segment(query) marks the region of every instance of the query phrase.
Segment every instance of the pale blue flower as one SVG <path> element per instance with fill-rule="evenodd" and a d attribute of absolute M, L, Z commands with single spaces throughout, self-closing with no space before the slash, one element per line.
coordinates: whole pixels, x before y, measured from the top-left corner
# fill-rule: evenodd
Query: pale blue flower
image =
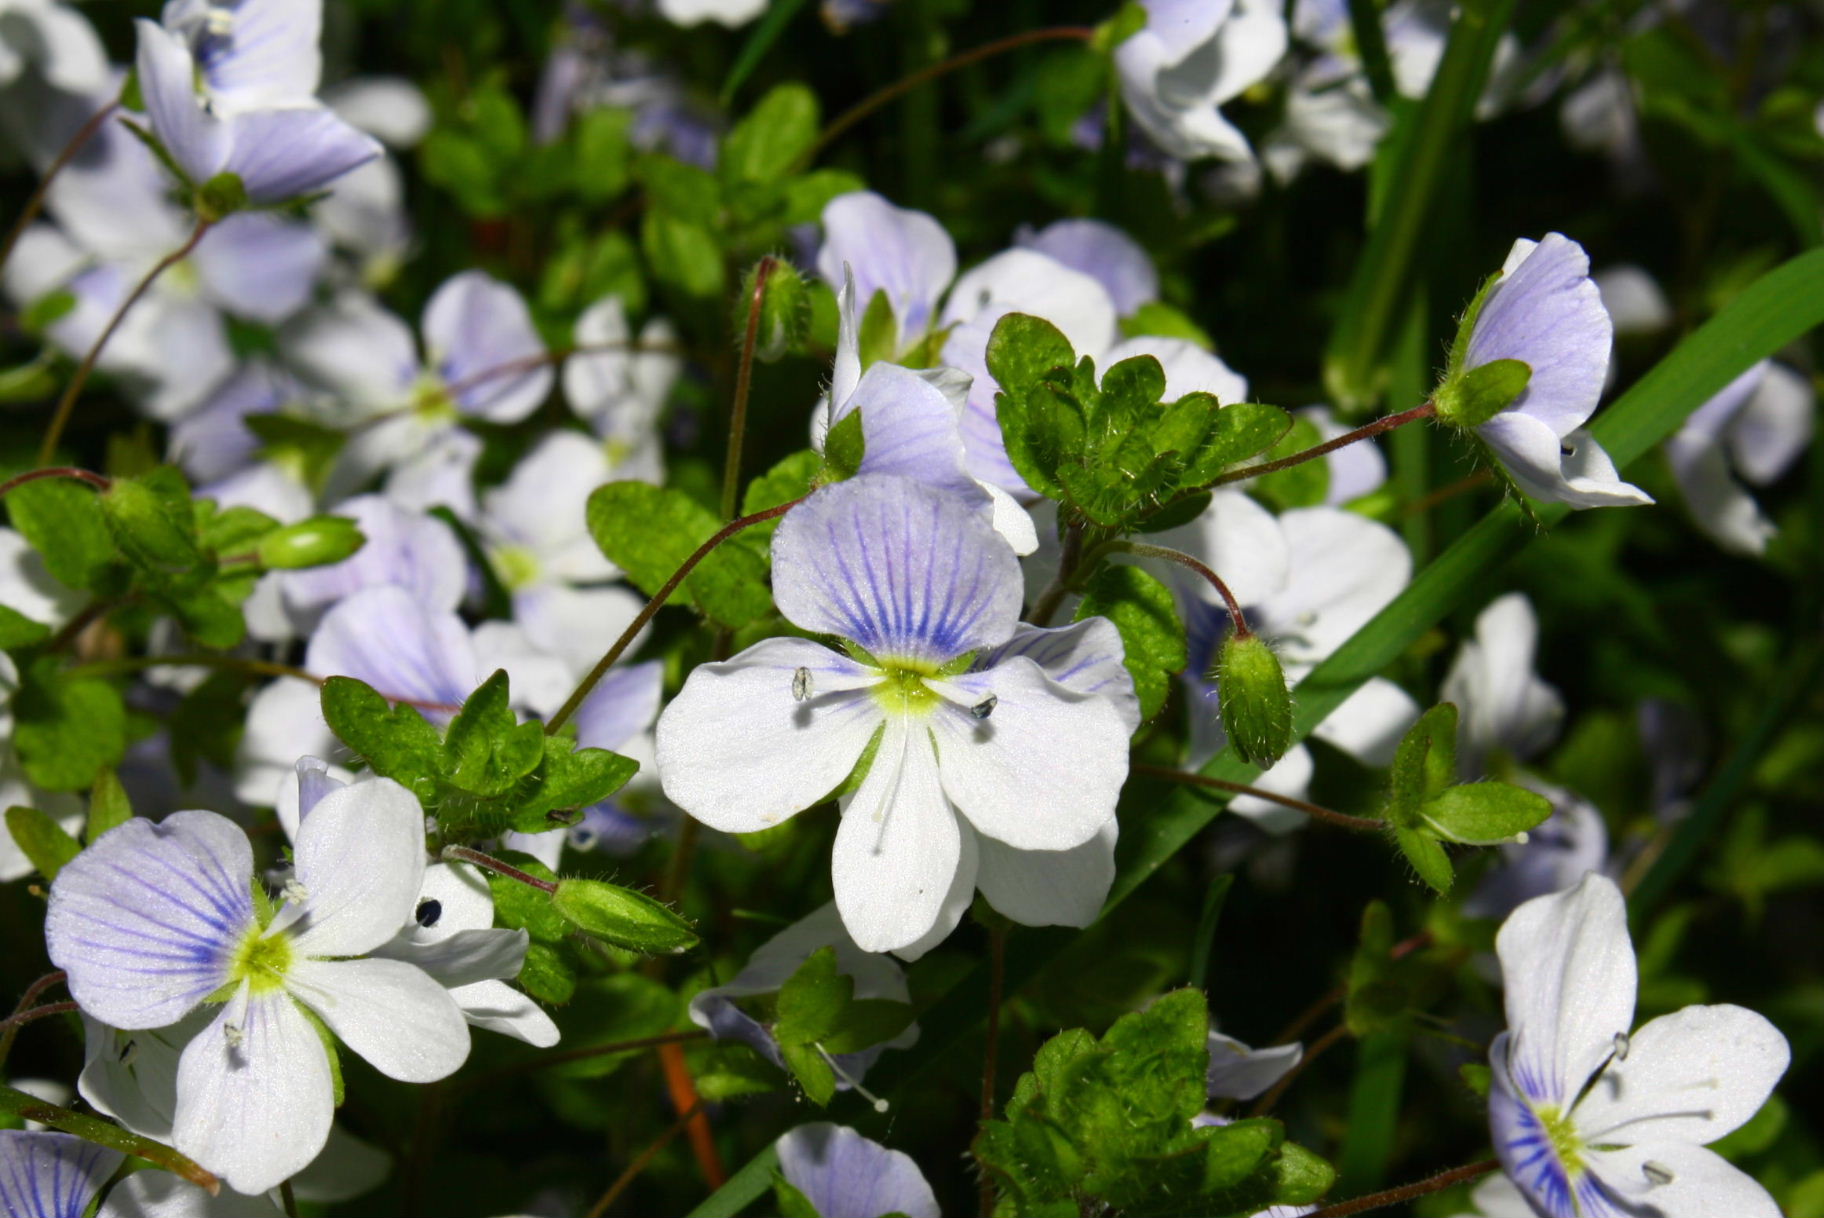
<path fill-rule="evenodd" d="M 776 1144 L 781 1175 L 810 1202 L 820 1218 L 879 1218 L 898 1213 L 909 1218 L 941 1218 L 934 1192 L 911 1157 L 878 1144 L 847 1127 L 821 1122 L 800 1126 L 780 1138 Z"/>
<path fill-rule="evenodd" d="M 10 1129 L 0 1131 L 0 1214 L 25 1218 L 82 1218 L 101 1187 L 126 1158 L 122 1153 L 64 1133 Z"/>

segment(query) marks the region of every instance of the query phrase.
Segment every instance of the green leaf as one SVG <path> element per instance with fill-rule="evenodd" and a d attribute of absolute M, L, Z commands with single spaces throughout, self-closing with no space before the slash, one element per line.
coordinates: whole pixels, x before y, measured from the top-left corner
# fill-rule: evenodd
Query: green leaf
<path fill-rule="evenodd" d="M 1435 838 L 1416 829 L 1394 827 L 1393 834 L 1396 845 L 1420 877 L 1441 895 L 1448 893 L 1454 878 L 1453 868 L 1448 855 Z"/>
<path fill-rule="evenodd" d="M 8 492 L 5 501 L 12 523 L 40 555 L 53 578 L 71 588 L 99 590 L 106 573 L 118 556 L 95 490 L 85 484 L 63 479 L 46 478 L 21 485 Z"/>
<path fill-rule="evenodd" d="M 627 950 L 645 953 L 679 954 L 699 942 L 687 921 L 664 904 L 642 894 L 604 881 L 577 879 L 559 880 L 557 891 L 551 897 L 551 905 L 559 915 L 590 936 Z"/>
<path fill-rule="evenodd" d="M 103 769 L 97 775 L 92 787 L 84 832 L 84 844 L 92 844 L 107 832 L 132 818 L 133 812 L 129 798 L 114 769 Z"/>
<path fill-rule="evenodd" d="M 1447 702 L 1433 707 L 1422 715 L 1407 732 L 1397 748 L 1391 771 L 1391 788 L 1387 816 L 1394 823 L 1410 828 L 1415 827 L 1419 807 L 1457 781 L 1456 744 L 1458 717 L 1455 705 Z"/>
<path fill-rule="evenodd" d="M 461 711 L 451 721 L 444 736 L 442 772 L 445 781 L 461 790 L 484 797 L 503 795 L 510 791 L 545 758 L 545 735 L 539 723 L 520 723 L 510 706 L 509 679 L 504 669 L 495 671 L 463 704 Z"/>
<path fill-rule="evenodd" d="M 633 146 L 630 138 L 634 117 L 633 110 L 617 107 L 601 107 L 584 112 L 574 120 L 572 166 L 573 182 L 577 195 L 586 202 L 603 203 L 620 196 L 631 183 Z"/>
<path fill-rule="evenodd" d="M 834 1030 L 843 1011 L 852 1000 L 853 980 L 839 971 L 834 947 L 825 946 L 812 953 L 782 985 L 777 995 L 774 1034 L 781 1045 L 806 1045 L 820 1040 Z"/>
<path fill-rule="evenodd" d="M 1119 323 L 1123 338 L 1155 336 L 1186 340 L 1206 350 L 1212 349 L 1213 343 L 1208 333 L 1182 311 L 1162 301 L 1150 301 L 1142 305 Z"/>
<path fill-rule="evenodd" d="M 54 880 L 61 868 L 80 853 L 82 846 L 48 814 L 38 809 L 25 806 L 13 806 L 5 813 L 5 826 L 13 841 L 34 867 L 48 881 Z"/>
<path fill-rule="evenodd" d="M 524 963 L 516 980 L 527 994 L 541 1002 L 556 1005 L 566 1004 L 572 1000 L 578 984 L 576 971 L 563 952 L 550 943 L 535 941 L 529 944 Z M 522 890 L 529 891 L 525 886 L 507 882 Z"/>
<path fill-rule="evenodd" d="M 1216 414 L 1213 425 L 1201 448 L 1194 454 L 1187 457 L 1187 467 L 1182 477 L 1182 484 L 1188 487 L 1208 484 L 1229 467 L 1271 449 L 1293 426 L 1293 417 L 1277 406 L 1244 402 L 1225 406 Z"/>
<path fill-rule="evenodd" d="M 1178 617 L 1170 589 L 1139 566 L 1110 563 L 1089 580 L 1074 618 L 1079 621 L 1098 616 L 1108 618 L 1120 633 L 1124 651 L 1124 664 L 1133 678 L 1143 718 L 1150 718 L 1161 710 L 1169 690 L 1171 676 L 1181 671 L 1189 661 L 1184 628 Z"/>
<path fill-rule="evenodd" d="M 746 489 L 741 508 L 743 515 L 751 515 L 804 496 L 812 489 L 813 483 L 825 459 L 812 449 L 802 449 L 783 458 L 764 474 L 754 479 Z M 747 535 L 767 535 L 763 531 L 777 522 L 767 522 L 749 529 Z"/>
<path fill-rule="evenodd" d="M 816 1046 L 810 1043 L 794 1043 L 781 1046 L 781 1053 L 792 1076 L 800 1085 L 808 1099 L 820 1106 L 826 1106 L 835 1095 L 836 1077 L 833 1068 Z"/>
<path fill-rule="evenodd" d="M 560 943 L 570 934 L 571 924 L 555 908 L 548 892 L 491 871 L 484 873 L 494 901 L 496 922 L 508 929 L 526 929 L 535 945 Z M 556 883 L 556 875 L 534 856 L 517 851 L 498 851 L 495 857 L 538 879 Z"/>
<path fill-rule="evenodd" d="M 698 547 L 722 527 L 714 515 L 683 492 L 639 482 L 615 482 L 596 489 L 587 503 L 587 523 L 598 546 L 643 591 L 655 595 Z M 770 612 L 773 602 L 764 581 L 768 565 L 762 555 L 737 535 L 707 555 L 682 585 L 700 611 L 723 626 L 740 627 Z"/>
<path fill-rule="evenodd" d="M 776 1209 L 781 1218 L 822 1218 L 816 1208 L 804 1194 L 794 1186 L 781 1174 L 775 1173 L 773 1180 Z"/>
<path fill-rule="evenodd" d="M 641 247 L 656 280 L 688 299 L 703 302 L 719 301 L 726 288 L 726 269 L 721 248 L 713 231 L 706 226 L 668 212 L 648 210 L 641 226 Z"/>
<path fill-rule="evenodd" d="M 532 791 L 515 791 L 510 827 L 521 832 L 540 832 L 567 824 L 572 818 L 557 813 L 598 803 L 625 785 L 638 770 L 638 761 L 602 748 L 573 749 L 571 741 L 561 736 L 546 736 L 543 741 L 544 759 L 535 775 L 536 785 Z"/>
<path fill-rule="evenodd" d="M 1418 816 L 1443 839 L 1471 845 L 1494 845 L 1509 841 L 1544 822 L 1553 813 L 1550 801 L 1535 792 L 1501 782 L 1488 781 L 1451 786 L 1418 808 Z"/>
<path fill-rule="evenodd" d="M 1256 635 L 1231 634 L 1223 641 L 1214 675 L 1219 685 L 1220 714 L 1226 735 L 1237 754 L 1255 766 L 1269 767 L 1281 758 L 1292 744 L 1292 701 L 1278 657 L 1268 643 Z"/>
<path fill-rule="evenodd" d="M 1010 313 L 1000 319 L 991 333 L 986 350 L 986 365 L 1003 393 L 1018 397 L 1060 373 L 1067 375 L 1076 364 L 1076 355 L 1069 341 L 1055 325 L 1041 318 L 1019 313 Z"/>
<path fill-rule="evenodd" d="M 51 636 L 50 628 L 29 618 L 8 606 L 0 605 L 0 650 L 10 650 L 39 645 Z"/>
<path fill-rule="evenodd" d="M 15 746 L 27 779 L 46 790 L 73 791 L 89 788 L 101 770 L 118 765 L 126 750 L 126 711 L 119 691 L 104 680 L 72 676 L 60 669 L 55 658 L 44 657 L 25 670 L 12 702 Z"/>
<path fill-rule="evenodd" d="M 339 739 L 368 764 L 376 774 L 399 781 L 427 804 L 435 799 L 437 779 L 443 768 L 444 745 L 437 730 L 409 706 L 392 707 L 382 695 L 355 678 L 336 676 L 325 681 L 320 699 L 325 721 Z"/>
<path fill-rule="evenodd" d="M 1498 359 L 1479 365 L 1445 381 L 1436 391 L 1433 398 L 1440 419 L 1464 429 L 1480 426 L 1508 407 L 1525 389 L 1531 377 L 1531 367 L 1518 359 Z"/>
<path fill-rule="evenodd" d="M 848 1003 L 829 1032 L 820 1040 L 824 1049 L 833 1054 L 855 1053 L 883 1044 L 897 1037 L 911 1025 L 915 1012 L 911 1004 L 885 999 L 858 999 Z"/>
<path fill-rule="evenodd" d="M 724 138 L 717 169 L 726 183 L 754 182 L 767 184 L 784 178 L 817 139 L 821 111 L 815 94 L 802 83 L 792 82 L 774 87 Z"/>
<path fill-rule="evenodd" d="M 179 475 L 168 467 L 161 467 L 137 478 L 117 478 L 101 497 L 103 517 L 121 551 L 137 566 L 164 579 L 188 572 L 203 559 L 197 537 L 195 511 L 190 502 L 189 491 Z"/>

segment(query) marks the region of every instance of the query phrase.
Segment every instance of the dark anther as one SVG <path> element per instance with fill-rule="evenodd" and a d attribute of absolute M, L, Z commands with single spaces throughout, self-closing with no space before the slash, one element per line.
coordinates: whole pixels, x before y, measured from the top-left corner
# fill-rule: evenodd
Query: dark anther
<path fill-rule="evenodd" d="M 442 910 L 441 902 L 435 899 L 425 899 L 418 904 L 414 915 L 417 923 L 420 927 L 430 928 L 434 927 L 440 918 Z"/>
<path fill-rule="evenodd" d="M 996 707 L 999 698 L 995 695 L 991 694 L 985 699 L 971 707 L 969 712 L 973 718 L 979 721 L 987 719 Z"/>

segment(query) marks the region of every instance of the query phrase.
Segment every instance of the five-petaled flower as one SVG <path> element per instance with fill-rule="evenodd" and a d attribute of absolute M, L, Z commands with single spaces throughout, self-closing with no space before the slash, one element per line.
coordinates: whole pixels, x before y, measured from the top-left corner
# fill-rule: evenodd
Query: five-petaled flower
<path fill-rule="evenodd" d="M 1731 1005 L 1690 1006 L 1631 1031 L 1638 978 L 1622 895 L 1611 879 L 1591 873 L 1574 889 L 1526 902 L 1509 917 L 1496 939 L 1506 990 L 1507 1029 L 1491 1045 L 1490 1125 L 1495 1148 L 1511 1183 L 1544 1218 L 1722 1218 L 1778 1218 L 1779 1208 L 1763 1187 L 1705 1146 L 1742 1125 L 1759 1110 L 1791 1059 L 1786 1039 L 1763 1016 Z"/>

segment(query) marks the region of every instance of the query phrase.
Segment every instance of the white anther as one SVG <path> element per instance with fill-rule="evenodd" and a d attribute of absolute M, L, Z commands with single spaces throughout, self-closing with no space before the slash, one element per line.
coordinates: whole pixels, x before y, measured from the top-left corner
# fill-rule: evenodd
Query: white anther
<path fill-rule="evenodd" d="M 1523 846 L 1527 844 L 1530 840 L 1529 833 L 1522 831 L 1515 834 L 1513 840 L 1515 844 Z"/>
<path fill-rule="evenodd" d="M 1615 1060 L 1620 1061 L 1625 1061 L 1631 1046 L 1630 1038 L 1626 1032 L 1619 1032 L 1614 1035 L 1613 1042 L 1613 1048 Z"/>
<path fill-rule="evenodd" d="M 310 895 L 308 888 L 294 877 L 286 880 L 282 890 L 282 895 L 285 900 L 302 904 L 308 902 Z"/>
<path fill-rule="evenodd" d="M 225 1041 L 230 1049 L 238 1049 L 243 1045 L 245 1038 L 244 1030 L 238 1025 L 231 1023 L 226 1023 L 223 1027 Z"/>
<path fill-rule="evenodd" d="M 220 38 L 229 37 L 233 31 L 234 15 L 230 7 L 211 5 L 205 11 L 204 22 L 209 35 Z"/>
<path fill-rule="evenodd" d="M 791 688 L 794 700 L 800 702 L 806 701 L 812 696 L 813 686 L 811 671 L 806 667 L 801 666 L 796 669 L 793 675 Z"/>
<path fill-rule="evenodd" d="M 877 1113 L 885 1114 L 890 1108 L 889 1102 L 868 1091 L 856 1078 L 849 1074 L 821 1044 L 817 1042 L 816 1049 L 835 1073 L 854 1090 L 869 1101 Z"/>
<path fill-rule="evenodd" d="M 1661 1164 L 1651 1161 L 1642 1163 L 1643 1174 L 1650 1185 L 1663 1186 L 1672 1183 L 1675 1177 L 1673 1172 Z"/>

